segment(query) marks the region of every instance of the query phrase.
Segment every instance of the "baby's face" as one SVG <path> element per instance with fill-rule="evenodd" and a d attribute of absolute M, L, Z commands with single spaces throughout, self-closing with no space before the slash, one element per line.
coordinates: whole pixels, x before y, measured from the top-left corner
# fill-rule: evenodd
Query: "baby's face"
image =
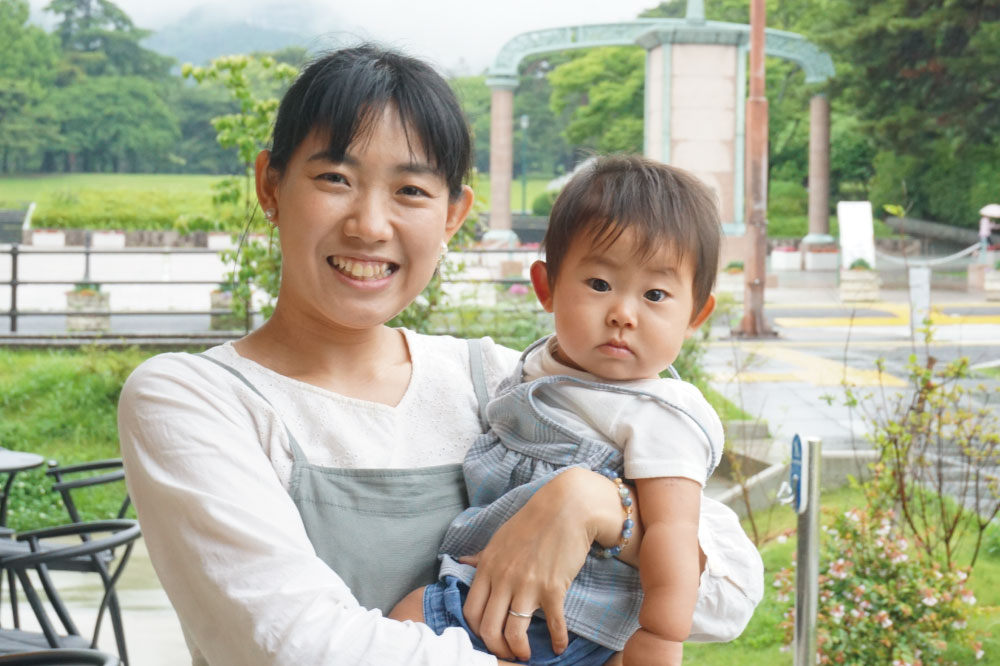
<path fill-rule="evenodd" d="M 640 263 L 635 232 L 627 230 L 610 245 L 595 246 L 586 238 L 574 240 L 565 256 L 551 293 L 542 302 L 545 309 L 554 313 L 559 361 L 609 380 L 655 378 L 676 359 L 683 343 L 707 318 L 714 306 L 714 297 L 696 314 L 693 301 L 693 264 L 688 258 L 680 260 L 671 247 L 665 246 Z"/>

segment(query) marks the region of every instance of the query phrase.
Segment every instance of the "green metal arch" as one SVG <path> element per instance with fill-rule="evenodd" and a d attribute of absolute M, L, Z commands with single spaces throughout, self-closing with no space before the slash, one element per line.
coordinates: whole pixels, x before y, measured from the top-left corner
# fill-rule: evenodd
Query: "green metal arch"
<path fill-rule="evenodd" d="M 555 51 L 603 46 L 639 45 L 648 49 L 660 44 L 671 43 L 691 43 L 748 45 L 750 40 L 750 26 L 724 22 L 708 21 L 693 19 L 639 19 L 628 22 L 569 26 L 525 32 L 516 36 L 504 44 L 488 71 L 488 84 L 509 87 L 516 78 L 520 62 L 527 56 Z M 807 83 L 822 83 L 834 75 L 834 67 L 831 57 L 799 34 L 767 28 L 765 51 L 767 55 L 793 61 L 803 69 Z"/>

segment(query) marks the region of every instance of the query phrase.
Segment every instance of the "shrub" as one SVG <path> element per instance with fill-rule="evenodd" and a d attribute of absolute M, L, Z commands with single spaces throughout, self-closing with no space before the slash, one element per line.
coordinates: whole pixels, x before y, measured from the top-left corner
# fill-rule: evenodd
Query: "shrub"
<path fill-rule="evenodd" d="M 552 190 L 545 190 L 534 198 L 531 210 L 533 215 L 540 216 L 549 216 L 555 201 L 558 196 L 559 192 Z"/>
<path fill-rule="evenodd" d="M 866 260 L 862 258 L 853 260 L 849 267 L 850 270 L 864 270 L 868 271 L 872 270 L 871 267 Z"/>
<path fill-rule="evenodd" d="M 886 664 L 915 666 L 932 663 L 945 663 L 943 658 L 949 643 L 966 644 L 981 658 L 982 644 L 966 625 L 976 598 L 966 586 L 969 571 L 935 562 L 922 550 L 913 548 L 899 529 L 896 516 L 870 484 L 865 491 L 869 506 L 865 509 L 854 508 L 835 517 L 831 526 L 825 528 L 821 546 L 817 626 L 817 641 L 821 664 Z M 793 571 L 787 568 L 777 574 L 775 584 L 785 599 L 790 599 L 793 591 Z M 794 607 L 788 607 L 783 625 L 787 641 L 791 642 L 794 630 Z"/>

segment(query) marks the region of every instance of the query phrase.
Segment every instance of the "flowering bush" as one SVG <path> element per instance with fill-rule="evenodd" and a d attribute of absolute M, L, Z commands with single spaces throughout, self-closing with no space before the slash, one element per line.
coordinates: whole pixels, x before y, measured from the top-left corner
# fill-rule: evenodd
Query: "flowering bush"
<path fill-rule="evenodd" d="M 951 642 L 968 645 L 979 659 L 983 656 L 981 644 L 966 623 L 976 599 L 965 584 L 969 571 L 935 562 L 903 536 L 893 511 L 875 506 L 865 511 L 852 509 L 834 519 L 832 526 L 823 528 L 820 563 L 817 641 L 821 664 L 883 664 L 897 666 L 919 666 L 932 663 L 944 663 L 944 653 Z M 785 569 L 776 575 L 775 585 L 782 600 L 788 601 L 794 592 L 793 570 Z M 787 610 L 783 624 L 790 643 L 794 632 L 794 606 Z"/>

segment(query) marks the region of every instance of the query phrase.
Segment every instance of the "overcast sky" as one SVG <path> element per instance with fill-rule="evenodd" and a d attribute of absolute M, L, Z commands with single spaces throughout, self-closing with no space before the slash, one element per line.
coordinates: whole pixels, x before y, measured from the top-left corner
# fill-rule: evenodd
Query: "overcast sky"
<path fill-rule="evenodd" d="M 622 21 L 634 18 L 643 10 L 658 4 L 657 0 L 310 0 L 284 0 L 285 3 L 314 6 L 320 31 L 335 29 L 328 21 L 333 15 L 340 26 L 348 26 L 349 33 L 360 38 L 373 39 L 428 59 L 447 69 L 459 68 L 480 71 L 490 64 L 502 45 L 521 32 L 567 25 Z M 139 27 L 153 29 L 176 22 L 192 9 L 201 6 L 209 6 L 224 11 L 237 12 L 251 19 L 255 7 L 264 4 L 276 5 L 275 0 L 115 0 L 116 4 L 128 13 Z M 38 16 L 50 0 L 30 0 L 34 15 Z"/>

